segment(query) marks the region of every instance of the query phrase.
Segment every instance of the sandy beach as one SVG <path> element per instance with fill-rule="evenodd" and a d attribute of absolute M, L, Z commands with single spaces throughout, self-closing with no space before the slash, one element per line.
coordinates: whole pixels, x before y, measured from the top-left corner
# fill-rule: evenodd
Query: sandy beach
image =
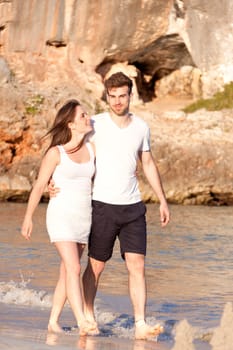
<path fill-rule="evenodd" d="M 146 341 L 134 341 L 134 322 L 131 304 L 128 296 L 127 275 L 124 264 L 120 257 L 117 243 L 112 259 L 108 264 L 101 280 L 95 306 L 96 316 L 102 334 L 98 336 L 80 338 L 70 308 L 67 304 L 61 318 L 61 326 L 67 331 L 62 335 L 48 334 L 46 329 L 51 305 L 53 290 L 58 274 L 59 261 L 53 245 L 49 243 L 44 221 L 46 204 L 41 204 L 35 214 L 35 228 L 32 240 L 26 243 L 18 233 L 26 204 L 14 203 L 0 203 L 0 237 L 1 241 L 0 252 L 1 256 L 0 275 L 0 349 L 49 349 L 52 345 L 55 349 L 116 350 L 220 350 L 231 349 L 233 320 L 232 311 L 232 287 L 233 274 L 232 227 L 233 218 L 232 207 L 171 206 L 173 222 L 165 229 L 160 229 L 158 217 L 158 205 L 147 205 L 148 235 L 148 250 L 146 266 L 148 297 L 147 304 L 147 321 L 152 324 L 159 322 L 164 326 L 165 332 L 157 338 Z M 82 264 L 86 264 L 85 253 Z M 228 310 L 223 313 L 228 302 Z"/>

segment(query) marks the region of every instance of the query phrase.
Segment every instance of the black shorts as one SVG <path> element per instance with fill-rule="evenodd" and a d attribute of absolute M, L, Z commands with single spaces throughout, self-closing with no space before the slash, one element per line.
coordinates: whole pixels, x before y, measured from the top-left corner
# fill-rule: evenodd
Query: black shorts
<path fill-rule="evenodd" d="M 121 254 L 123 259 L 126 252 L 136 253 L 146 255 L 146 220 L 145 216 L 146 212 L 146 207 L 144 203 L 140 201 L 138 203 L 126 205 L 119 205 L 109 204 L 93 200 L 92 203 L 92 225 L 89 240 L 89 245 L 88 256 L 100 261 L 106 261 L 111 258 L 115 241 L 117 237 L 119 237 Z"/>

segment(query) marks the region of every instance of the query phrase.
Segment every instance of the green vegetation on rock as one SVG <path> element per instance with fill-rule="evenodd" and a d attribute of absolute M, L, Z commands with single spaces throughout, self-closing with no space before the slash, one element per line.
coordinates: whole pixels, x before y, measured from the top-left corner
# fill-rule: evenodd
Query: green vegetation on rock
<path fill-rule="evenodd" d="M 35 115 L 36 114 L 40 112 L 41 108 L 42 105 L 44 101 L 44 97 L 40 95 L 35 95 L 28 99 L 25 103 L 25 109 L 27 114 Z"/>
<path fill-rule="evenodd" d="M 183 109 L 184 112 L 188 113 L 192 113 L 200 109 L 205 109 L 209 111 L 215 111 L 225 109 L 232 109 L 233 107 L 233 82 L 229 83 L 224 86 L 224 90 L 215 94 L 212 98 L 206 99 L 201 99 L 191 104 Z"/>

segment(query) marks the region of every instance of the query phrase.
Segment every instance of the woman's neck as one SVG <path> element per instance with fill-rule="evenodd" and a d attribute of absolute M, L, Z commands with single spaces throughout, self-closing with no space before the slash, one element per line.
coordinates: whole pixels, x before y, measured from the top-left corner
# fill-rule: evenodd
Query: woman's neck
<path fill-rule="evenodd" d="M 73 153 L 79 150 L 82 146 L 85 135 L 86 134 L 81 134 L 77 135 L 73 135 L 70 141 L 62 146 L 64 147 L 64 148 L 67 153 Z"/>

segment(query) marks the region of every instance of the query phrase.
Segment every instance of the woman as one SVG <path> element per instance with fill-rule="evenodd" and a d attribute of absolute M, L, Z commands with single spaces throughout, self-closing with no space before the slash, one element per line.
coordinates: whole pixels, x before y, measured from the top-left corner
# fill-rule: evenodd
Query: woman
<path fill-rule="evenodd" d="M 31 236 L 33 224 L 32 217 L 51 176 L 59 186 L 61 190 L 55 197 L 51 198 L 47 210 L 46 218 L 47 228 L 50 239 L 54 244 L 61 258 L 60 275 L 55 289 L 53 303 L 47 330 L 54 332 L 63 332 L 58 322 L 61 311 L 61 305 L 64 305 L 67 297 L 70 304 L 80 330 L 80 335 L 92 334 L 96 327 L 85 319 L 83 308 L 82 293 L 80 281 L 80 272 L 81 270 L 80 261 L 84 248 L 88 241 L 91 223 L 91 199 L 92 179 L 95 170 L 94 163 L 95 158 L 93 149 L 89 142 L 85 142 L 85 137 L 92 129 L 90 118 L 84 111 L 77 100 L 70 100 L 60 108 L 56 116 L 53 126 L 47 134 L 52 136 L 51 143 L 42 161 L 37 180 L 30 195 L 21 231 L 21 234 L 28 240 Z"/>

